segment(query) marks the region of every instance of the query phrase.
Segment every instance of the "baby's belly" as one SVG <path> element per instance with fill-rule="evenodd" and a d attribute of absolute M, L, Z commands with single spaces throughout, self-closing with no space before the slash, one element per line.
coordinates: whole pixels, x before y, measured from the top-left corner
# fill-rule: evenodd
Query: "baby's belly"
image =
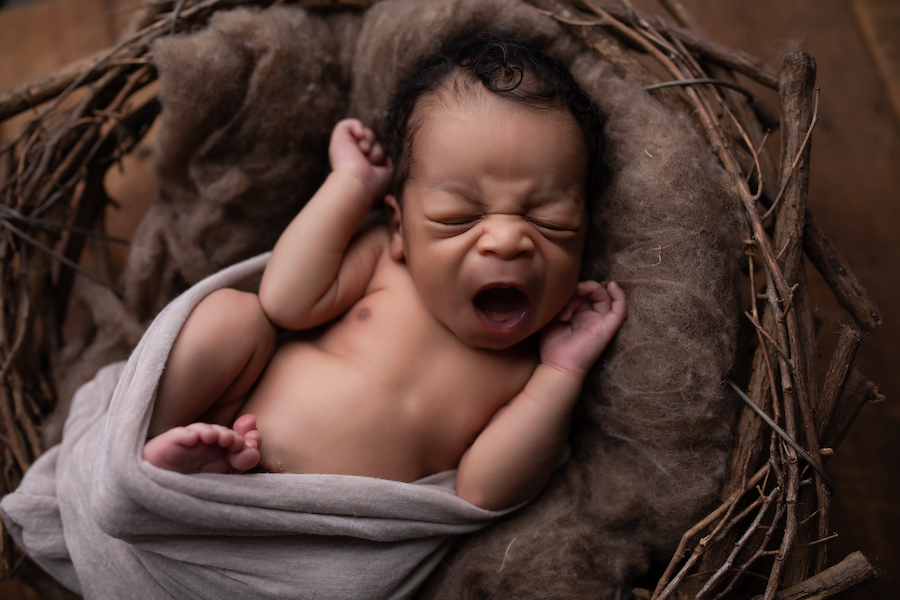
<path fill-rule="evenodd" d="M 294 340 L 281 343 L 241 412 L 255 414 L 261 436 L 262 469 L 272 472 L 348 474 L 409 481 L 455 466 L 464 447 L 450 448 L 428 435 L 428 419 L 412 406 L 401 390 L 395 389 L 368 365 L 354 358 L 332 354 L 305 340 Z"/>

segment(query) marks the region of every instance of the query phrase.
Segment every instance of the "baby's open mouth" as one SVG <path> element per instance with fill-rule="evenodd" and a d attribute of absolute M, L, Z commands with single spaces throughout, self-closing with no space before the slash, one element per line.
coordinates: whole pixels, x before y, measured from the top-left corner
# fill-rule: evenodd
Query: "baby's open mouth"
<path fill-rule="evenodd" d="M 513 287 L 492 287 L 479 292 L 474 299 L 474 305 L 487 319 L 499 325 L 512 325 L 519 321 L 526 313 L 530 305 L 528 298 L 521 290 Z"/>

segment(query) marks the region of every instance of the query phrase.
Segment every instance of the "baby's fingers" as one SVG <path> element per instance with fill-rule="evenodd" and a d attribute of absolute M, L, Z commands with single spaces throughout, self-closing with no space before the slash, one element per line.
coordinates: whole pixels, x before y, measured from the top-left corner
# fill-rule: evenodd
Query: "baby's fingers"
<path fill-rule="evenodd" d="M 355 138 L 360 151 L 368 157 L 370 163 L 374 165 L 381 165 L 385 163 L 386 155 L 382 146 L 377 140 L 375 132 L 360 121 L 355 119 L 352 119 L 348 121 L 348 129 Z"/>
<path fill-rule="evenodd" d="M 360 149 L 364 154 L 368 155 L 373 151 L 373 146 L 377 145 L 374 134 L 370 129 L 364 128 L 361 136 L 357 136 L 358 144 Z"/>
<path fill-rule="evenodd" d="M 387 163 L 387 158 L 382 145 L 378 141 L 374 141 L 371 146 L 371 148 L 367 151 L 367 155 L 371 164 L 376 165 L 383 165 Z"/>
<path fill-rule="evenodd" d="M 611 306 L 612 312 L 618 314 L 620 313 L 624 315 L 626 308 L 626 297 L 624 291 L 618 283 L 612 280 L 606 287 L 606 291 L 611 301 Z"/>
<path fill-rule="evenodd" d="M 366 137 L 359 143 L 361 151 L 365 154 L 372 165 L 380 166 L 387 164 L 387 157 L 383 147 L 376 137 L 374 131 L 366 127 Z"/>
<path fill-rule="evenodd" d="M 602 298 L 597 297 L 598 293 L 606 296 L 605 291 L 600 284 L 595 281 L 582 281 L 577 284 L 572 296 L 557 316 L 558 320 L 564 322 L 570 321 L 576 313 L 585 310 L 597 310 L 592 306 L 597 302 L 602 301 Z"/>
<path fill-rule="evenodd" d="M 593 311 L 603 314 L 611 312 L 615 312 L 619 309 L 624 307 L 625 296 L 620 286 L 615 282 L 611 282 L 607 285 L 591 281 L 579 283 L 579 290 L 583 290 L 590 298 Z"/>
<path fill-rule="evenodd" d="M 355 119 L 346 119 L 338 124 L 338 127 L 346 127 L 347 131 L 358 141 L 363 141 L 366 137 L 366 130 L 368 129 L 362 121 Z"/>
<path fill-rule="evenodd" d="M 599 291 L 605 294 L 605 291 L 600 283 L 592 280 L 584 280 L 586 281 L 581 281 L 577 284 L 575 294 L 579 296 L 589 296 L 593 299 L 594 294 Z"/>
<path fill-rule="evenodd" d="M 593 305 L 593 309 L 596 315 L 601 319 L 604 328 L 609 329 L 612 334 L 621 326 L 625 319 L 627 311 L 626 301 L 624 292 L 620 286 L 615 282 L 611 282 L 604 288 L 602 288 L 602 295 L 599 290 L 594 294 L 595 301 Z"/>
<path fill-rule="evenodd" d="M 580 293 L 576 287 L 576 290 L 558 314 L 556 318 L 562 322 L 566 322 L 570 321 L 577 311 L 588 303 L 586 299 L 586 295 Z"/>
<path fill-rule="evenodd" d="M 364 154 L 370 151 L 375 140 L 374 132 L 358 119 L 346 119 L 339 122 L 335 127 L 334 134 L 339 137 L 347 136 L 348 141 L 352 141 Z"/>

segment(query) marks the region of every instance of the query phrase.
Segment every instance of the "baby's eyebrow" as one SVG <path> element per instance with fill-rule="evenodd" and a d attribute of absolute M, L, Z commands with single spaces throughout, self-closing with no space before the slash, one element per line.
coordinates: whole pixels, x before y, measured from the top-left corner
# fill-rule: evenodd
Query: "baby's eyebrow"
<path fill-rule="evenodd" d="M 475 187 L 455 182 L 439 182 L 434 187 L 439 191 L 445 192 L 456 196 L 474 206 L 481 206 L 480 194 Z"/>
<path fill-rule="evenodd" d="M 586 206 L 586 201 L 582 194 L 575 194 L 566 192 L 564 193 L 547 193 L 535 195 L 532 200 L 531 208 L 539 206 L 556 205 L 572 203 L 580 207 Z"/>
<path fill-rule="evenodd" d="M 526 212 L 537 209 L 558 206 L 573 205 L 582 210 L 588 205 L 583 193 L 567 190 L 554 189 L 552 190 L 532 191 L 521 207 Z M 488 203 L 477 186 L 472 186 L 456 181 L 435 182 L 432 189 L 451 195 L 456 200 L 478 210 L 483 210 Z"/>

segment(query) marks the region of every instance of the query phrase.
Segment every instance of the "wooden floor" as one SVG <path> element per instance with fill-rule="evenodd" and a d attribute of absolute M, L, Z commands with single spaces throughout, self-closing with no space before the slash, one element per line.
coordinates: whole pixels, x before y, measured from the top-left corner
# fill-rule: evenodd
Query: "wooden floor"
<path fill-rule="evenodd" d="M 713 0 L 683 0 L 713 37 L 729 45 L 749 52 L 777 66 L 786 52 L 801 49 L 816 57 L 821 95 L 818 125 L 813 138 L 809 205 L 825 235 L 839 248 L 879 306 L 885 321 L 860 351 L 856 367 L 877 385 L 887 401 L 867 407 L 827 468 L 838 486 L 833 501 L 832 527 L 840 536 L 829 544 L 830 557 L 835 562 L 853 550 L 861 550 L 884 570 L 881 580 L 851 596 L 859 600 L 900 598 L 900 459 L 900 350 L 900 90 L 900 0 L 756 0 L 752 2 Z M 110 11 L 126 0 L 40 0 L 34 3 L 0 10 L 0 91 L 30 80 L 68 62 L 109 46 L 126 16 L 110 17 Z M 825 348 L 833 345 L 838 324 L 849 319 L 814 274 L 813 289 L 823 327 Z M 0 584 L 0 598 L 24 598 L 13 584 Z M 639 7 L 653 6 L 648 0 L 634 3 Z"/>

